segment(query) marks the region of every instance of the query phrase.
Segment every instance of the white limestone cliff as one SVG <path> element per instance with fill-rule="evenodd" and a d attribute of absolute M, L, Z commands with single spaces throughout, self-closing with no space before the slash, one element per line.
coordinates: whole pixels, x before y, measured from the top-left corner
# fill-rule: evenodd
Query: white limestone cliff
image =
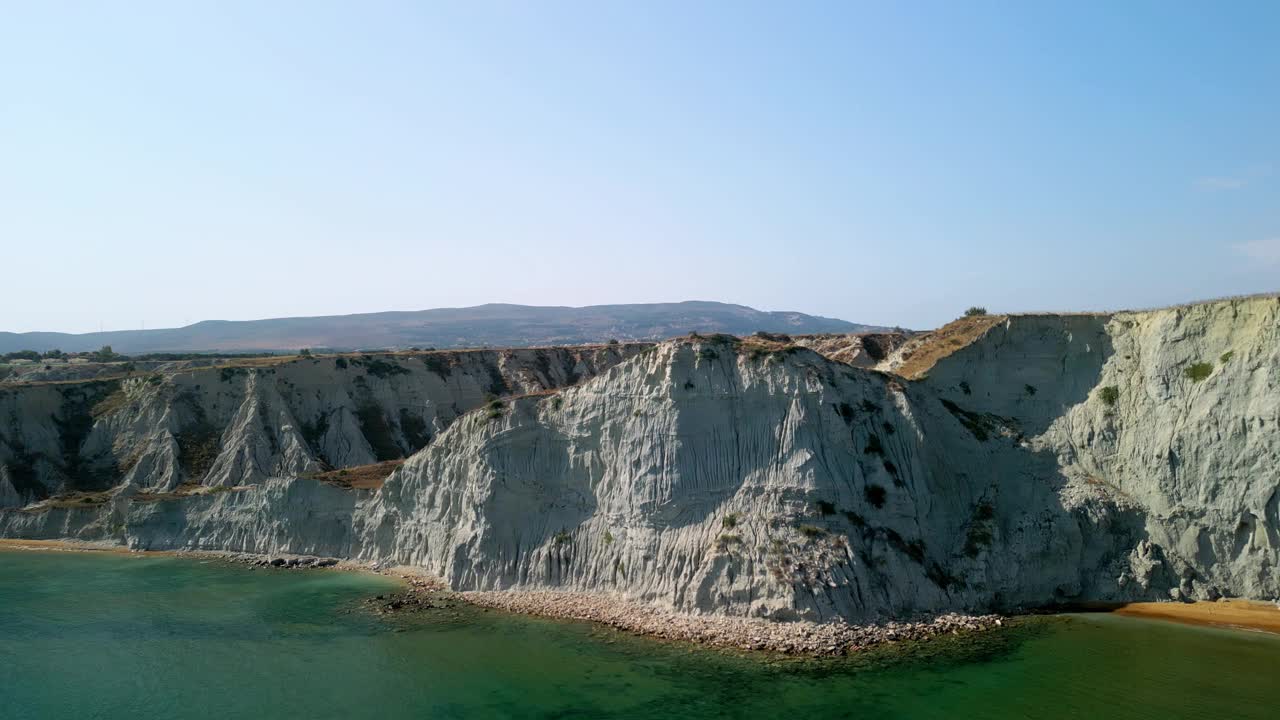
<path fill-rule="evenodd" d="M 250 485 L 180 499 L 142 502 L 120 492 L 102 506 L 0 512 L 0 536 L 115 539 L 134 547 L 309 553 L 421 566 L 461 589 L 564 589 L 612 593 L 689 612 L 860 621 L 927 611 L 1006 609 L 1078 602 L 1233 595 L 1266 599 L 1280 594 L 1280 298 L 1256 297 L 1144 312 L 1000 317 L 965 344 L 947 348 L 918 381 L 831 361 L 814 352 L 722 337 L 672 340 L 614 365 L 587 382 L 555 393 L 501 400 L 460 417 L 404 463 L 379 491 L 349 491 L 312 480 L 245 474 L 244 467 L 285 476 L 304 472 L 308 433 L 290 429 L 328 382 L 319 376 L 301 392 L 281 383 L 246 390 L 224 410 L 230 427 L 261 425 L 274 433 L 237 431 L 218 456 L 214 485 Z M 150 448 L 151 468 L 164 468 L 179 451 L 175 441 Z M 179 407 L 136 418 L 165 426 Z"/>

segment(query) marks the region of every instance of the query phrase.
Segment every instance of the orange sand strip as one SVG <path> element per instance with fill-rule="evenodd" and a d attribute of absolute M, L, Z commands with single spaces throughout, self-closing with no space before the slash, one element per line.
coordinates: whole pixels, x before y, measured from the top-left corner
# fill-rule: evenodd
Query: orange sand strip
<path fill-rule="evenodd" d="M 1234 599 L 1211 602 L 1203 601 L 1191 603 L 1171 602 L 1154 602 L 1130 603 L 1114 610 L 1116 614 L 1166 620 L 1199 625 L 1253 629 L 1280 634 L 1280 608 L 1275 603 Z"/>

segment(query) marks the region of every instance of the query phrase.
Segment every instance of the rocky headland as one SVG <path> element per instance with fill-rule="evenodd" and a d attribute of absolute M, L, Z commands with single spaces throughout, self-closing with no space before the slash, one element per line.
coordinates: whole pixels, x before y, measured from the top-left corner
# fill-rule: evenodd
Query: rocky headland
<path fill-rule="evenodd" d="M 880 359 L 869 363 L 865 342 L 695 335 L 649 345 L 546 350 L 492 361 L 463 353 L 445 369 L 423 359 L 377 358 L 300 360 L 296 367 L 247 368 L 223 378 L 213 369 L 106 389 L 76 384 L 7 389 L 0 398 L 0 519 L 0 536 L 111 541 L 129 548 L 312 556 L 417 568 L 478 604 L 595 620 L 627 629 L 750 648 L 757 637 L 774 649 L 812 632 L 806 653 L 865 646 L 870 626 L 908 635 L 989 626 L 988 615 L 1084 604 L 1233 597 L 1269 600 L 1280 594 L 1280 298 L 1252 297 L 1133 313 L 972 317 L 926 335 L 873 344 Z M 333 473 L 382 461 L 386 479 L 342 483 Z M 818 350 L 862 351 L 841 363 Z"/>

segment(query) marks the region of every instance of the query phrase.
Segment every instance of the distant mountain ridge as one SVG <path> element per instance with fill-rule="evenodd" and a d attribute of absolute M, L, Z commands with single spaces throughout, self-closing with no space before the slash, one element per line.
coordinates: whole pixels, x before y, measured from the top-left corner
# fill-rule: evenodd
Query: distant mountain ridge
<path fill-rule="evenodd" d="M 449 348 L 490 346 L 507 347 L 577 344 L 617 340 L 657 340 L 693 332 L 743 335 L 758 331 L 795 334 L 871 332 L 885 328 L 788 311 L 766 312 L 744 306 L 708 301 L 690 301 L 674 303 L 628 304 L 567 307 L 490 304 L 471 307 L 239 321 L 206 320 L 182 328 L 116 331 L 76 334 L 50 332 L 0 333 L 0 352 L 59 349 L 68 352 L 95 350 L 107 344 L 119 353 L 290 350 L 307 347 L 341 349 L 426 347 Z"/>

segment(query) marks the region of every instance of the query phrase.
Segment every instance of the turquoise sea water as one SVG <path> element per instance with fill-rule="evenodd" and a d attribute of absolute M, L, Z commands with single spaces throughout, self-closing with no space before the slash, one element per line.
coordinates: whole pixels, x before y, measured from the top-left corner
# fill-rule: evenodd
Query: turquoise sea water
<path fill-rule="evenodd" d="M 585 624 L 524 618 L 472 609 L 388 620 L 363 611 L 359 599 L 396 588 L 383 578 L 328 571 L 282 572 L 180 558 L 77 553 L 0 551 L 0 718 L 602 718 L 1161 718 L 1280 718 L 1280 637 L 1256 633 L 1195 628 L 1105 615 L 1074 616 L 1021 621 L 1010 631 L 836 661 L 808 662 L 741 656 L 626 636 Z"/>

